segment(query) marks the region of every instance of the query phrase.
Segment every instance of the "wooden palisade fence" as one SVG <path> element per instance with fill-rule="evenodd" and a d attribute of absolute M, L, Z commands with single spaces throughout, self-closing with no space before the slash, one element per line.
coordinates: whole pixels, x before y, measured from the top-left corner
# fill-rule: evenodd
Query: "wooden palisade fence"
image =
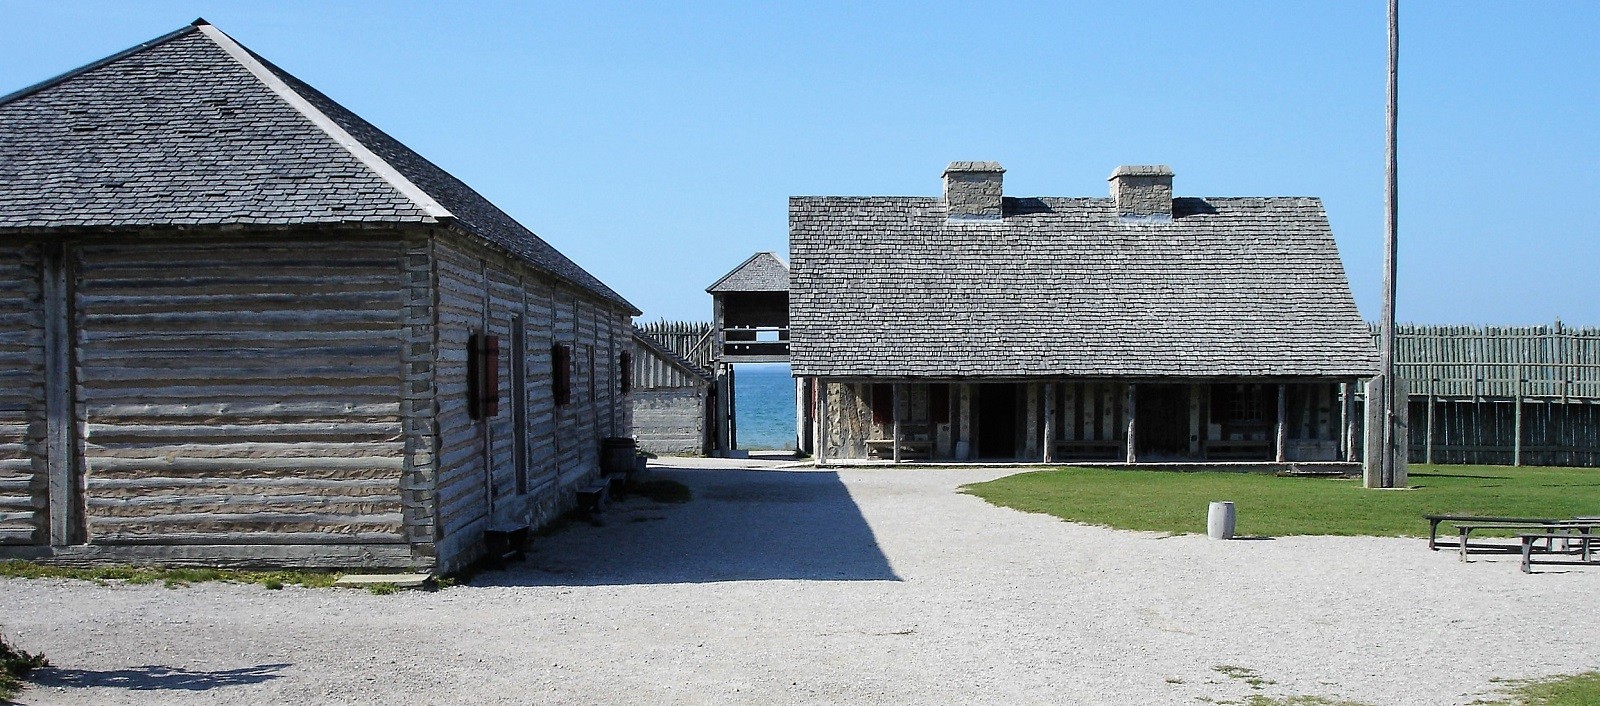
<path fill-rule="evenodd" d="M 1568 328 L 1558 323 L 1541 326 L 1465 326 L 1401 325 L 1396 332 L 1396 365 L 1409 388 L 1410 461 L 1423 463 L 1600 466 L 1600 327 Z"/>
<path fill-rule="evenodd" d="M 702 370 L 709 371 L 714 367 L 713 350 L 714 346 L 713 325 L 709 322 L 700 322 L 660 320 L 655 322 L 638 324 L 639 329 L 650 336 L 661 345 Z"/>

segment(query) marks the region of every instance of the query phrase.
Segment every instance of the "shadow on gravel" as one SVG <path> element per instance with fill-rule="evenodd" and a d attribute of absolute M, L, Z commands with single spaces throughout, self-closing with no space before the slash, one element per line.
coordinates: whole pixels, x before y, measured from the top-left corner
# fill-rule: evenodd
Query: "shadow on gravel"
<path fill-rule="evenodd" d="M 577 523 L 551 535 L 536 538 L 525 562 L 475 576 L 472 586 L 624 585 L 785 579 L 824 581 L 899 581 L 860 511 L 835 472 L 738 469 L 655 469 L 650 471 L 655 477 L 676 480 L 690 486 L 694 499 L 683 505 L 664 505 L 637 498 L 613 504 L 603 516 L 603 527 Z"/>
<path fill-rule="evenodd" d="M 154 665 L 113 670 L 94 670 L 51 668 L 40 669 L 31 675 L 29 680 L 41 687 L 78 688 L 105 687 L 141 691 L 169 690 L 192 691 L 204 691 L 221 687 L 256 684 L 279 678 L 281 670 L 292 665 L 284 663 L 259 665 L 229 670 L 209 671 L 195 671 L 179 668 Z"/>

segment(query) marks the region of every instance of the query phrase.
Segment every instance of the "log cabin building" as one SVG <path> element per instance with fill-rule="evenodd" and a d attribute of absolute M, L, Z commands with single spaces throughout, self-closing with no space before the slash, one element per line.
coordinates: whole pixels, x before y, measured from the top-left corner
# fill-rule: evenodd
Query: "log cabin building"
<path fill-rule="evenodd" d="M 893 460 L 1090 461 L 1146 464 L 1355 463 L 1353 383 L 1376 374 L 1376 351 L 1353 300 L 1323 206 L 1316 198 L 1173 198 L 1173 171 L 1163 166 L 1118 167 L 1110 177 L 1110 198 L 1015 198 L 1004 195 L 999 163 L 954 161 L 944 173 L 944 197 L 797 197 L 790 199 L 790 348 L 792 368 L 808 398 L 801 423 L 815 430 L 805 442 L 819 461 Z"/>
<path fill-rule="evenodd" d="M 0 99 L 0 556 L 75 562 L 117 561 L 249 565 L 393 567 L 448 572 L 481 554 L 484 531 L 494 526 L 539 525 L 565 507 L 597 474 L 602 438 L 630 434 L 623 378 L 635 307 L 456 178 L 202 20 L 180 30 Z"/>

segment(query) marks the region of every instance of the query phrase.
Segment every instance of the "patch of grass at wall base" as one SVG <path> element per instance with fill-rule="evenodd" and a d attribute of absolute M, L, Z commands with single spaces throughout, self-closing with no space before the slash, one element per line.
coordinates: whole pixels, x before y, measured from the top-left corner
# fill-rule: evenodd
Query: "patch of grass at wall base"
<path fill-rule="evenodd" d="M 0 561 L 0 577 L 39 579 L 51 578 L 89 581 L 104 585 L 115 582 L 137 585 L 160 582 L 170 589 L 197 583 L 216 582 L 259 584 L 268 589 L 277 590 L 289 584 L 315 588 L 331 587 L 343 574 L 333 572 L 303 571 L 251 571 L 226 569 L 174 567 L 170 568 L 123 565 L 88 567 L 72 567 L 47 565 L 21 560 Z"/>

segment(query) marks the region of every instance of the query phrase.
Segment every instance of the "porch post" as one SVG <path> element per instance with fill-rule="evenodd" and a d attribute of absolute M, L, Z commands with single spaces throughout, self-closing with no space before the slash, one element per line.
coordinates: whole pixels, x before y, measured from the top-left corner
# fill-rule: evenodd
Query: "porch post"
<path fill-rule="evenodd" d="M 808 453 L 806 432 L 809 421 L 807 415 L 808 410 L 806 392 L 805 378 L 796 376 L 795 381 L 796 448 L 798 453 Z"/>
<path fill-rule="evenodd" d="M 1343 460 L 1347 462 L 1358 460 L 1355 453 L 1356 428 L 1355 424 L 1357 414 L 1355 397 L 1356 393 L 1356 383 L 1354 381 L 1342 383 L 1343 407 L 1343 437 L 1342 442 Z"/>
<path fill-rule="evenodd" d="M 1201 386 L 1197 383 L 1193 383 L 1188 386 L 1189 398 L 1189 453 L 1192 458 L 1198 458 L 1201 451 L 1201 428 L 1200 424 Z"/>
<path fill-rule="evenodd" d="M 1286 420 L 1286 384 L 1280 383 L 1277 388 L 1277 411 L 1275 437 L 1275 461 L 1279 463 L 1285 462 L 1286 456 L 1287 427 Z"/>
<path fill-rule="evenodd" d="M 1054 381 L 1049 381 L 1044 384 L 1044 421 L 1042 459 L 1043 463 L 1052 463 L 1054 459 L 1054 453 L 1056 430 L 1056 402 L 1057 386 Z"/>
<path fill-rule="evenodd" d="M 1522 368 L 1519 364 L 1514 369 L 1516 387 L 1514 401 L 1515 405 L 1514 416 L 1514 430 L 1515 436 L 1513 448 L 1513 466 L 1522 466 L 1523 430 L 1523 379 Z"/>
<path fill-rule="evenodd" d="M 892 383 L 892 431 L 891 435 L 892 449 L 892 461 L 897 464 L 901 462 L 901 383 Z"/>
<path fill-rule="evenodd" d="M 956 444 L 958 448 L 956 456 L 958 460 L 965 461 L 975 457 L 975 450 L 973 446 L 971 407 L 971 383 L 960 383 L 959 388 L 959 396 L 958 400 L 960 429 Z"/>
<path fill-rule="evenodd" d="M 816 430 L 814 436 L 815 456 L 818 467 L 826 462 L 828 443 L 828 387 L 825 378 L 818 377 L 813 380 L 817 397 L 816 410 Z"/>
<path fill-rule="evenodd" d="M 734 366 L 730 364 L 727 368 L 727 385 L 728 389 L 727 406 L 727 445 L 731 451 L 738 448 L 737 429 L 736 371 Z"/>
<path fill-rule="evenodd" d="M 717 394 L 717 402 L 715 416 L 717 443 L 717 455 L 726 458 L 731 447 L 728 432 L 729 406 L 728 402 L 731 391 L 725 364 L 716 363 L 714 376 Z"/>
<path fill-rule="evenodd" d="M 1039 418 L 1039 384 L 1031 381 L 1025 384 L 1025 419 L 1026 431 L 1024 435 L 1024 445 L 1023 456 L 1029 460 L 1033 460 L 1038 452 L 1038 446 L 1039 438 L 1037 433 Z"/>
<path fill-rule="evenodd" d="M 1426 428 L 1424 433 L 1425 453 L 1424 463 L 1428 464 L 1434 464 L 1434 435 L 1436 399 L 1431 392 L 1427 397 Z"/>
<path fill-rule="evenodd" d="M 1126 417 L 1126 432 L 1125 436 L 1126 448 L 1126 462 L 1130 464 L 1137 462 L 1136 447 L 1136 393 L 1137 385 L 1133 383 L 1127 383 L 1125 411 Z"/>

